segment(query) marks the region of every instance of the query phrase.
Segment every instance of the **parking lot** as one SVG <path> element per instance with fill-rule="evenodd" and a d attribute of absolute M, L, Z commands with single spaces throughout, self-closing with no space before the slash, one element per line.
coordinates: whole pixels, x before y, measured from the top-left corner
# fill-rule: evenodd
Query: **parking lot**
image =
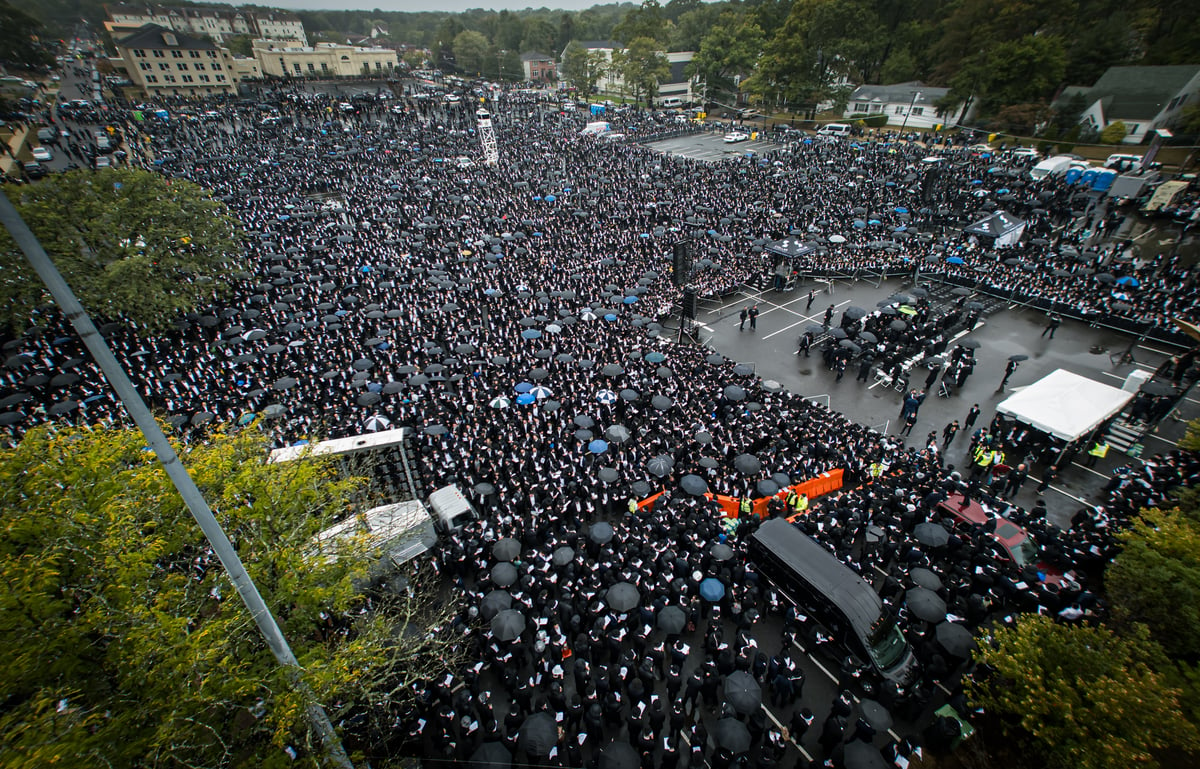
<path fill-rule="evenodd" d="M 763 134 L 756 134 L 748 127 L 745 132 L 750 134 L 752 138 L 736 143 L 726 143 L 724 139 L 727 133 L 724 129 L 678 137 L 652 143 L 647 146 L 664 153 L 709 162 L 713 162 L 750 154 L 763 155 L 778 151 L 783 147 L 775 142 L 765 141 L 760 138 Z"/>

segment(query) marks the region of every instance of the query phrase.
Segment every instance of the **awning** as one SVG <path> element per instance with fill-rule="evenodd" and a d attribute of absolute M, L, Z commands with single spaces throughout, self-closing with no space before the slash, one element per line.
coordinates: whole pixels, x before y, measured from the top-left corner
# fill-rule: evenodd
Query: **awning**
<path fill-rule="evenodd" d="M 1098 426 L 1122 410 L 1136 394 L 1059 369 L 1002 401 L 997 407 L 996 411 L 1065 441 L 1071 442 L 1089 434 Z"/>

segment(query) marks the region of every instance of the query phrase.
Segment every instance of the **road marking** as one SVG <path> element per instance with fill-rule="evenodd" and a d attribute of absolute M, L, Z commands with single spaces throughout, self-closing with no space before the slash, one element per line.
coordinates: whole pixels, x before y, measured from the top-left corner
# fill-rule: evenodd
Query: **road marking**
<path fill-rule="evenodd" d="M 1072 466 L 1078 467 L 1087 471 L 1093 474 L 1106 479 L 1110 477 L 1110 475 L 1106 475 L 1097 471 L 1092 468 L 1074 461 L 1071 462 Z"/>
<path fill-rule="evenodd" d="M 782 731 L 786 728 L 778 718 L 773 714 L 773 712 L 764 705 L 759 705 L 773 723 Z M 807 761 L 812 762 L 813 758 L 800 743 L 796 741 L 789 736 L 789 740 L 801 753 Z"/>
<path fill-rule="evenodd" d="M 1078 502 L 1088 507 L 1092 507 L 1093 503 L 1080 497 L 1074 495 L 1057 486 L 1051 485 L 1049 489 Z M 1034 481 L 1039 484 L 1043 481 L 1029 474 L 1028 480 Z"/>
<path fill-rule="evenodd" d="M 799 642 L 793 639 L 793 645 L 797 647 L 809 660 L 820 668 L 839 688 L 842 686 L 840 680 L 836 677 L 816 658 L 814 654 L 809 653 Z M 898 743 L 902 738 L 890 727 L 887 731 Z M 860 698 L 851 691 L 850 696 L 855 703 L 861 702 Z"/>
<path fill-rule="evenodd" d="M 808 322 L 816 322 L 817 315 L 811 316 L 801 316 L 801 320 L 798 321 L 777 331 L 762 337 L 765 340 L 790 330 L 803 323 Z M 835 310 L 842 305 L 847 304 L 852 300 L 847 299 L 835 305 Z M 823 310 L 820 316 L 823 320 Z"/>

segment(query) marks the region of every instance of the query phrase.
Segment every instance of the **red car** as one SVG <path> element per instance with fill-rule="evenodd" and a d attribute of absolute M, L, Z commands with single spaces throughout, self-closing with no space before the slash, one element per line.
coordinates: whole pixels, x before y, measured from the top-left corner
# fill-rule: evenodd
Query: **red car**
<path fill-rule="evenodd" d="M 937 505 L 937 510 L 960 523 L 981 526 L 1000 544 L 1002 550 L 1019 569 L 1023 569 L 1026 565 L 1033 564 L 1040 574 L 1044 575 L 1043 582 L 1054 584 L 1062 584 L 1063 574 L 1061 570 L 1043 561 L 1039 561 L 1040 549 L 1035 539 L 1019 525 L 1000 516 L 991 514 L 975 501 L 967 501 L 961 493 L 953 493 Z"/>

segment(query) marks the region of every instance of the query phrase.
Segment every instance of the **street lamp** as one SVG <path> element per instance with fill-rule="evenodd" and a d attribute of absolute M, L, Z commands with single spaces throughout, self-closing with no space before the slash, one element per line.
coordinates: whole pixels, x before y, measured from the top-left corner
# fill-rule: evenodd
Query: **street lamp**
<path fill-rule="evenodd" d="M 908 110 L 907 109 L 902 125 L 901 132 L 902 135 L 906 128 L 909 116 L 912 112 L 915 102 L 920 96 L 922 92 L 914 91 Z"/>

